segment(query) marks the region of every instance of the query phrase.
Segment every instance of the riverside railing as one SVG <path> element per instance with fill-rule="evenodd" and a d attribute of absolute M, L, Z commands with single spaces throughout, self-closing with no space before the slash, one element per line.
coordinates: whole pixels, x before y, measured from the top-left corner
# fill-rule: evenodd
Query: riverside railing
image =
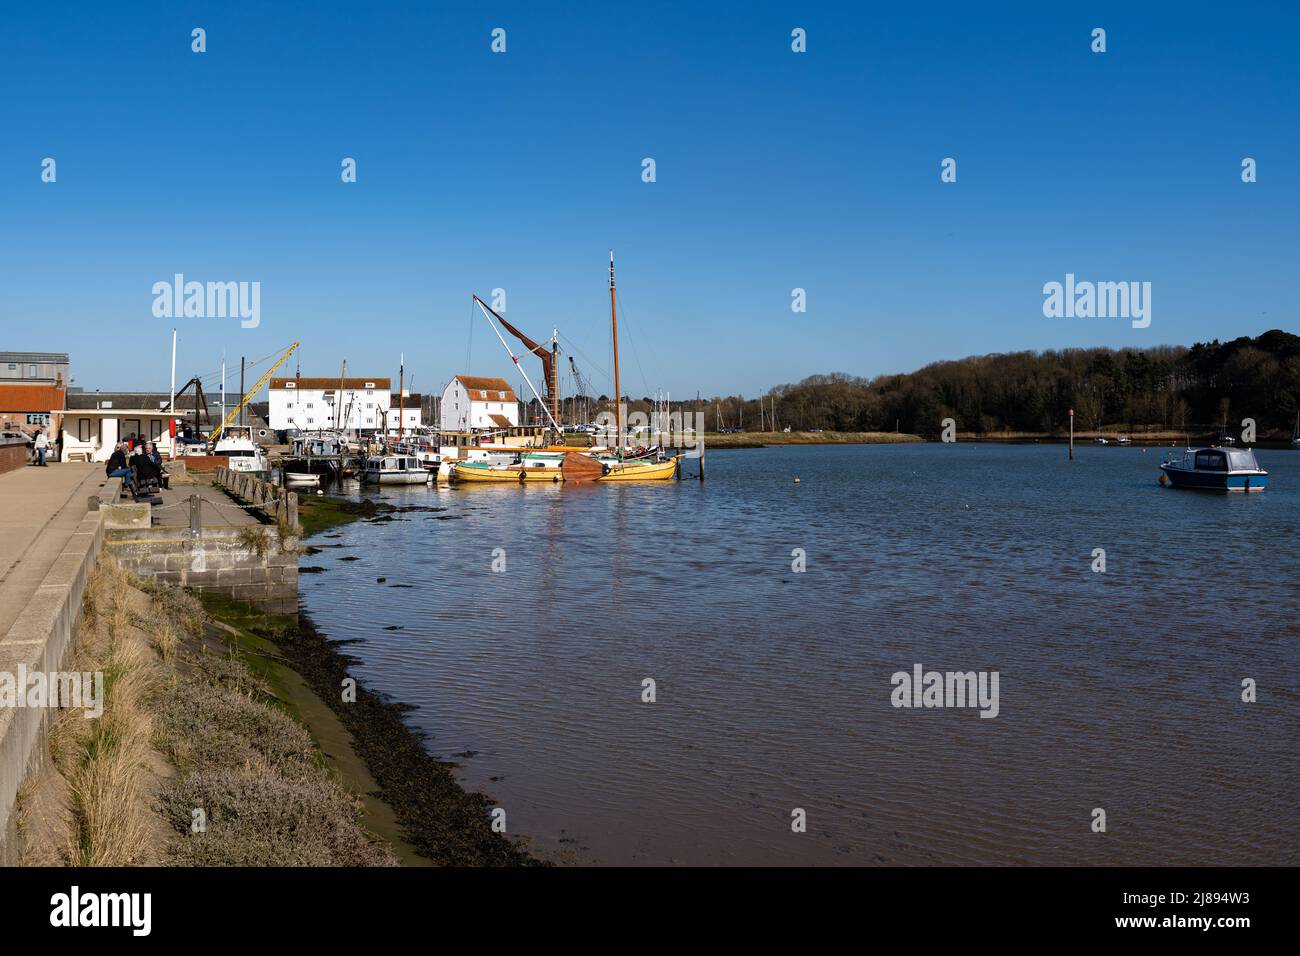
<path fill-rule="evenodd" d="M 240 499 L 254 511 L 258 511 L 271 520 L 297 533 L 299 499 L 297 494 L 256 476 L 232 470 L 226 467 L 219 467 L 216 471 L 216 483 L 229 493 Z"/>

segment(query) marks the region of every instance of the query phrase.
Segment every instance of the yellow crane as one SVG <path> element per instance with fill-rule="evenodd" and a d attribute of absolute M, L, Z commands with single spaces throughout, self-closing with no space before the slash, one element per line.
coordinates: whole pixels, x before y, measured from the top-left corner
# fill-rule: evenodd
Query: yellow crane
<path fill-rule="evenodd" d="M 261 389 L 276 371 L 296 349 L 300 343 L 296 340 L 250 389 L 227 415 L 223 422 L 212 433 L 209 437 L 210 441 L 215 442 L 222 431 L 236 419 L 240 412 Z"/>

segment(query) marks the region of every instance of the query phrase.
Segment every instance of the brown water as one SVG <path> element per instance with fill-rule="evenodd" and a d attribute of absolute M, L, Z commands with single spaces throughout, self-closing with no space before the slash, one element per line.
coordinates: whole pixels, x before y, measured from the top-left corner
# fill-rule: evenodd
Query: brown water
<path fill-rule="evenodd" d="M 448 509 L 344 527 L 314 540 L 325 573 L 302 577 L 303 605 L 328 635 L 352 640 L 362 681 L 417 708 L 410 716 L 437 756 L 458 761 L 465 785 L 486 791 L 507 813 L 507 829 L 555 859 L 622 864 L 1035 864 L 1294 863 L 1300 860 L 1300 661 L 1295 610 L 1300 569 L 1300 452 L 1260 451 L 1272 485 L 1263 495 L 1219 496 L 1157 487 L 1158 449 L 1083 447 L 1069 464 L 1062 446 L 952 445 L 787 447 L 709 453 L 707 482 L 613 486 L 486 486 L 372 492 L 387 501 Z M 890 676 L 920 663 L 926 670 L 999 672 L 999 716 L 982 720 L 975 709 L 894 709 Z M 1241 702 L 1242 679 L 1258 681 L 1258 703 Z M 643 678 L 656 680 L 657 702 L 641 702 Z M 1106 549 L 1107 572 L 1092 572 L 1093 548 Z M 791 832 L 793 809 L 806 810 L 807 832 Z M 1096 807 L 1106 810 L 1107 833 L 1091 832 Z M 806 551 L 807 572 L 791 571 L 794 548 Z M 493 549 L 505 548 L 506 572 L 492 572 Z"/>

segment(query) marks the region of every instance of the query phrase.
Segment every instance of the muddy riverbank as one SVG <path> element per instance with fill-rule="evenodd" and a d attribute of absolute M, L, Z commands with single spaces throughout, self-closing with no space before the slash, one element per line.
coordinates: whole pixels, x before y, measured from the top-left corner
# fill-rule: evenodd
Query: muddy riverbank
<path fill-rule="evenodd" d="M 490 801 L 481 794 L 464 791 L 453 776 L 454 765 L 437 760 L 424 750 L 423 736 L 410 728 L 403 716 L 413 708 L 385 697 L 356 682 L 354 693 L 349 670 L 354 661 L 346 652 L 346 643 L 329 640 L 304 613 L 297 618 L 267 616 L 246 605 L 223 600 L 219 609 L 208 602 L 209 611 L 225 622 L 268 642 L 278 653 L 280 661 L 296 673 L 326 706 L 351 737 L 351 745 L 378 786 L 376 797 L 393 810 L 403 838 L 423 857 L 439 865 L 478 866 L 537 865 L 526 849 L 492 828 Z"/>
<path fill-rule="evenodd" d="M 371 797 L 383 805 L 380 816 L 390 813 L 401 839 L 425 860 L 441 865 L 538 865 L 524 847 L 492 828 L 491 802 L 481 794 L 466 792 L 454 778 L 455 765 L 433 758 L 424 747 L 424 735 L 412 730 L 404 716 L 413 708 L 374 691 L 349 675 L 354 661 L 346 652 L 347 643 L 329 639 L 304 612 L 295 617 L 266 615 L 249 605 L 217 598 L 204 599 L 210 615 L 266 644 L 261 650 L 296 675 L 328 712 L 328 720 L 305 715 L 311 728 L 336 721 L 349 738 L 349 750 L 361 765 L 352 769 L 372 779 L 376 787 Z M 386 522 L 407 509 L 369 500 L 355 501 L 328 496 L 307 497 L 300 513 L 307 554 L 313 553 L 310 537 L 353 521 Z M 419 508 L 423 511 L 442 511 L 438 508 Z"/>

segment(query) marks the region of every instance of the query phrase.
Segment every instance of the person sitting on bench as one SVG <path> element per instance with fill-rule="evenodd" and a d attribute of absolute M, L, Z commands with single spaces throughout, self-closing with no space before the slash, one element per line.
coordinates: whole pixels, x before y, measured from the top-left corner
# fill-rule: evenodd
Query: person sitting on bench
<path fill-rule="evenodd" d="M 119 477 L 123 479 L 123 487 L 131 490 L 133 481 L 132 470 L 128 465 L 124 442 L 115 445 L 115 449 L 106 464 L 106 477 Z"/>
<path fill-rule="evenodd" d="M 169 488 L 169 476 L 163 460 L 154 443 L 150 441 L 145 443 L 144 447 L 143 456 L 149 459 L 158 469 L 161 487 L 165 488 Z"/>
<path fill-rule="evenodd" d="M 134 476 L 136 497 L 150 494 L 156 491 L 161 484 L 162 470 L 146 453 L 142 452 L 131 456 L 130 461 Z"/>

